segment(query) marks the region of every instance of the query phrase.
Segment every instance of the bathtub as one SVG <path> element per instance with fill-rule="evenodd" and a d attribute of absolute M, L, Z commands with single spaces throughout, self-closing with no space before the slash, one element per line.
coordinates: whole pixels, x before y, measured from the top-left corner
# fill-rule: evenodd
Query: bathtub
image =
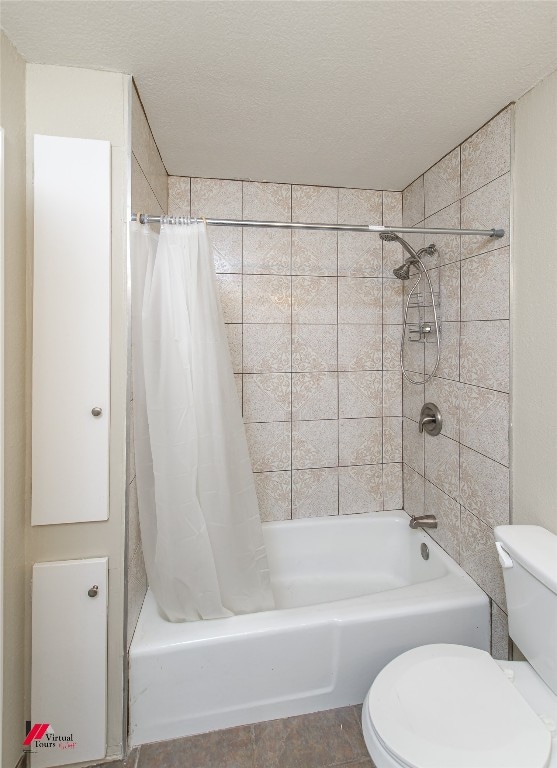
<path fill-rule="evenodd" d="M 426 643 L 460 643 L 489 651 L 490 625 L 488 597 L 453 560 L 422 530 L 410 530 L 406 512 L 387 512 L 267 523 L 263 524 L 276 604 L 276 610 L 215 620 L 174 624 L 160 618 L 152 593 L 147 593 L 130 650 L 130 742 L 132 746 L 234 726 L 361 703 L 372 681 L 385 664 L 404 651 Z M 421 543 L 427 543 L 430 559 L 422 559 Z"/>

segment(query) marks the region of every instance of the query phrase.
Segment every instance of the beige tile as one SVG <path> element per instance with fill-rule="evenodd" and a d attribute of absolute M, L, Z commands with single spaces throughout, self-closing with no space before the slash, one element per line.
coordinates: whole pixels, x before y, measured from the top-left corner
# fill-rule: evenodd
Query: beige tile
<path fill-rule="evenodd" d="M 178 216 L 186 216 L 190 215 L 190 177 L 168 176 L 168 214 Z"/>
<path fill-rule="evenodd" d="M 478 584 L 502 609 L 506 610 L 505 593 L 502 572 L 496 551 L 492 529 L 463 507 L 461 507 L 461 536 L 460 563 L 467 572 Z"/>
<path fill-rule="evenodd" d="M 338 373 L 339 381 L 339 414 L 341 418 L 378 417 L 382 416 L 382 376 L 380 371 L 366 371 L 362 372 L 342 372 Z"/>
<path fill-rule="evenodd" d="M 420 341 L 414 341 L 410 340 L 409 328 L 407 324 L 404 338 L 403 359 L 405 370 L 412 381 L 422 383 L 424 379 L 425 361 L 425 344 Z M 408 323 L 418 322 L 414 318 L 410 312 Z"/>
<path fill-rule="evenodd" d="M 457 201 L 460 197 L 460 147 L 457 147 L 433 166 L 424 175 L 425 217 L 429 216 Z"/>
<path fill-rule="evenodd" d="M 337 370 L 337 325 L 321 325 L 303 324 L 292 326 L 292 370 L 296 372 L 309 372 L 326 371 L 333 372 Z"/>
<path fill-rule="evenodd" d="M 338 189 L 329 187 L 325 187 L 293 185 L 292 190 L 292 220 L 295 222 L 318 223 L 337 223 L 338 196 Z"/>
<path fill-rule="evenodd" d="M 140 102 L 134 89 L 132 95 L 132 147 L 133 153 L 150 185 L 162 210 L 166 212 L 168 208 L 168 177 Z"/>
<path fill-rule="evenodd" d="M 217 285 L 223 317 L 225 323 L 242 323 L 242 281 L 240 275 L 232 274 L 217 274 Z"/>
<path fill-rule="evenodd" d="M 263 522 L 281 520 L 286 520 L 291 518 L 291 471 L 279 471 L 277 472 L 270 472 L 254 473 L 255 484 L 259 505 L 260 516 Z"/>
<path fill-rule="evenodd" d="M 339 466 L 374 464 L 382 463 L 382 418 L 357 418 L 355 419 L 339 419 Z"/>
<path fill-rule="evenodd" d="M 402 192 L 383 191 L 383 226 L 398 226 L 402 225 Z"/>
<path fill-rule="evenodd" d="M 403 190 L 402 196 L 403 210 L 402 208 L 403 218 L 403 225 L 406 227 L 413 226 L 422 221 L 425 217 L 424 186 L 424 178 L 423 174 Z"/>
<path fill-rule="evenodd" d="M 509 321 L 483 321 L 475 322 L 471 321 L 461 323 L 460 357 L 461 355 L 460 377 L 463 382 L 507 392 L 509 391 Z"/>
<path fill-rule="evenodd" d="M 291 375 L 287 373 L 275 373 L 271 374 L 243 374 L 243 413 L 245 422 L 270 422 L 289 421 L 291 417 Z"/>
<path fill-rule="evenodd" d="M 293 469 L 303 469 L 329 467 L 338 467 L 338 422 L 335 418 L 330 420 L 294 421 L 292 425 L 292 463 Z"/>
<path fill-rule="evenodd" d="M 425 390 L 423 384 L 412 384 L 405 377 L 403 380 L 403 415 L 417 423 L 419 420 L 421 409 L 425 402 Z M 418 346 L 416 344 L 411 346 Z"/>
<path fill-rule="evenodd" d="M 191 178 L 191 214 L 195 217 L 233 219 L 242 219 L 242 182 L 216 179 Z"/>
<path fill-rule="evenodd" d="M 131 163 L 131 203 L 133 212 L 138 213 L 149 213 L 155 215 L 163 215 L 164 211 L 153 192 L 136 158 L 132 154 Z M 158 232 L 160 229 L 160 225 L 152 225 L 153 229 Z"/>
<path fill-rule="evenodd" d="M 462 194 L 466 195 L 509 171 L 510 167 L 511 135 L 511 121 L 512 107 L 506 109 L 481 128 L 462 145 Z"/>
<path fill-rule="evenodd" d="M 402 377 L 400 371 L 383 371 L 383 416 L 402 416 Z"/>
<path fill-rule="evenodd" d="M 492 390 L 463 384 L 461 389 L 460 404 L 460 441 L 465 445 L 506 466 L 509 464 L 509 395 Z"/>
<path fill-rule="evenodd" d="M 434 256 L 424 256 L 424 262 L 427 268 L 439 266 L 460 260 L 461 244 L 461 237 L 454 235 L 433 235 L 424 237 L 424 245 L 435 244 L 437 251 Z M 433 228 L 445 228 L 456 229 L 460 228 L 460 202 L 456 202 L 430 216 L 424 221 L 424 227 Z"/>
<path fill-rule="evenodd" d="M 243 379 L 242 374 L 236 373 L 235 372 L 234 377 L 238 398 L 240 410 L 243 414 Z"/>
<path fill-rule="evenodd" d="M 292 471 L 292 514 L 293 518 L 319 517 L 338 514 L 338 468 L 330 468 L 326 469 L 313 469 Z"/>
<path fill-rule="evenodd" d="M 336 373 L 293 373 L 292 378 L 292 400 L 293 418 L 297 420 L 334 419 L 338 418 L 338 382 Z"/>
<path fill-rule="evenodd" d="M 242 373 L 242 324 L 228 324 L 225 326 L 226 330 L 227 336 L 233 370 L 236 373 Z"/>
<path fill-rule="evenodd" d="M 337 233 L 328 231 L 312 230 L 292 231 L 292 275 L 337 276 Z"/>
<path fill-rule="evenodd" d="M 381 463 L 376 465 L 343 467 L 339 467 L 339 513 L 345 515 L 379 511 L 383 509 L 383 475 Z"/>
<path fill-rule="evenodd" d="M 509 660 L 509 648 L 508 619 L 507 615 L 496 603 L 491 602 L 491 654 L 494 659 L 501 660 Z"/>
<path fill-rule="evenodd" d="M 506 234 L 501 238 L 495 238 L 480 236 L 470 236 L 462 238 L 461 249 L 461 257 L 464 258 L 504 247 L 509 245 L 510 223 L 510 174 L 508 173 L 461 199 L 461 217 L 462 227 L 466 229 L 493 229 L 504 229 Z"/>
<path fill-rule="evenodd" d="M 209 230 L 209 236 L 213 249 L 213 254 L 216 273 L 242 273 L 242 230 L 238 227 L 211 227 Z"/>
<path fill-rule="evenodd" d="M 366 277 L 381 277 L 383 268 L 382 253 L 382 242 L 377 234 L 358 232 L 339 232 L 338 237 L 338 275 L 344 275 Z"/>
<path fill-rule="evenodd" d="M 402 464 L 398 463 L 387 463 L 383 465 L 383 510 L 398 510 L 403 508 L 403 491 L 402 468 Z"/>
<path fill-rule="evenodd" d="M 383 369 L 388 370 L 400 370 L 400 349 L 403 325 L 383 325 Z"/>
<path fill-rule="evenodd" d="M 426 434 L 424 439 L 425 445 L 425 477 L 451 497 L 458 501 L 459 497 L 459 443 L 443 435 L 432 437 Z"/>
<path fill-rule="evenodd" d="M 403 462 L 420 475 L 424 475 L 424 434 L 419 432 L 417 423 L 406 418 L 403 418 Z"/>
<path fill-rule="evenodd" d="M 508 468 L 462 445 L 461 450 L 460 485 L 460 496 L 461 502 L 467 509 L 478 517 L 489 526 L 504 525 L 509 523 L 509 472 Z"/>
<path fill-rule="evenodd" d="M 440 377 L 458 381 L 460 372 L 460 350 L 459 346 L 461 323 L 455 322 L 442 322 L 440 326 L 441 330 L 441 338 L 440 342 L 441 346 L 440 363 L 435 375 Z M 428 375 L 433 370 L 437 356 L 437 350 L 436 345 L 432 339 L 432 343 L 425 343 L 425 370 Z"/>
<path fill-rule="evenodd" d="M 396 462 L 402 462 L 402 417 L 385 417 L 383 420 L 383 460 L 385 463 Z"/>
<path fill-rule="evenodd" d="M 261 324 L 243 323 L 243 372 L 248 373 L 258 373 L 287 372 L 291 370 L 291 332 L 289 324 L 269 323 Z"/>
<path fill-rule="evenodd" d="M 446 552 L 458 562 L 459 558 L 460 538 L 460 506 L 458 502 L 446 494 L 426 479 L 425 486 L 425 501 L 424 514 L 434 514 L 438 521 L 438 529 L 428 529 L 428 533 Z"/>
<path fill-rule="evenodd" d="M 382 249 L 383 271 L 382 273 L 385 278 L 393 278 L 393 270 L 401 265 L 407 256 L 400 244 L 396 242 L 386 242 L 382 241 Z"/>
<path fill-rule="evenodd" d="M 285 184 L 250 182 L 243 182 L 243 219 L 252 220 L 289 221 L 291 217 L 291 185 Z"/>
<path fill-rule="evenodd" d="M 254 423 L 245 425 L 246 434 L 253 471 L 258 472 L 281 470 L 289 470 L 291 466 L 291 422 L 275 422 L 273 423 Z"/>
<path fill-rule="evenodd" d="M 382 322 L 382 280 L 377 278 L 352 278 L 340 277 L 338 281 L 338 319 L 339 323 L 377 324 Z"/>
<path fill-rule="evenodd" d="M 509 291 L 510 271 L 509 248 L 503 248 L 463 260 L 461 265 L 462 283 L 462 320 L 496 320 L 509 318 Z"/>
<path fill-rule="evenodd" d="M 459 409 L 461 384 L 455 381 L 434 377 L 425 386 L 425 401 L 436 404 L 441 413 L 442 419 L 442 434 L 454 440 L 459 440 Z"/>
<path fill-rule="evenodd" d="M 291 323 L 291 278 L 286 276 L 254 275 L 245 275 L 243 279 L 243 321 L 249 323 Z"/>
<path fill-rule="evenodd" d="M 382 191 L 356 189 L 340 188 L 338 192 L 338 222 L 342 224 L 379 224 L 382 220 Z"/>
<path fill-rule="evenodd" d="M 291 232 L 284 230 L 277 230 L 256 228 L 252 229 L 247 228 L 243 234 L 243 274 L 276 274 L 289 275 L 291 271 Z"/>
<path fill-rule="evenodd" d="M 338 328 L 338 364 L 339 370 L 382 370 L 382 325 L 340 324 Z"/>
<path fill-rule="evenodd" d="M 306 277 L 294 276 L 292 280 L 292 318 L 294 323 L 327 324 L 335 324 L 337 320 L 337 279 L 332 277 Z"/>
<path fill-rule="evenodd" d="M 142 745 L 139 752 L 137 768 L 185 768 L 252 768 L 254 759 L 254 749 L 252 731 L 252 726 L 240 726 L 240 727 L 206 733 L 180 739 L 170 740 Z"/>
<path fill-rule="evenodd" d="M 422 475 L 417 473 L 405 463 L 403 465 L 403 485 L 404 503 L 403 508 L 408 514 L 419 516 L 424 514 L 424 505 L 425 481 Z"/>
<path fill-rule="evenodd" d="M 439 274 L 439 296 L 440 300 L 439 317 L 442 321 L 460 321 L 460 294 L 461 266 L 459 262 L 455 262 L 447 265 L 442 266 L 437 270 Z M 433 315 L 430 309 L 428 319 L 433 320 Z"/>
<path fill-rule="evenodd" d="M 398 324 L 403 322 L 403 302 L 404 288 L 403 281 L 395 279 L 384 279 L 383 284 L 383 324 Z"/>

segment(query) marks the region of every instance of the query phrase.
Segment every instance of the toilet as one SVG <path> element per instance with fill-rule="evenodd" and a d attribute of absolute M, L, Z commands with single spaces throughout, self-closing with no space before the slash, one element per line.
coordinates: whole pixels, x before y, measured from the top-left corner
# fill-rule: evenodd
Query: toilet
<path fill-rule="evenodd" d="M 503 571 L 509 618 L 509 634 L 528 661 L 496 661 L 486 652 L 462 645 L 436 644 L 415 648 L 397 657 L 380 672 L 371 687 L 363 704 L 362 723 L 366 746 L 377 768 L 557 768 L 557 536 L 538 526 L 508 525 L 495 528 L 496 545 Z"/>

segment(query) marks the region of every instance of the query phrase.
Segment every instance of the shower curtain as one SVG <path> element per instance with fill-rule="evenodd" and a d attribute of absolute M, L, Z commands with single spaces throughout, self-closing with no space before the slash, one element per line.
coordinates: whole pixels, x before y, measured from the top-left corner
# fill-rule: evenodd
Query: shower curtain
<path fill-rule="evenodd" d="M 162 614 L 170 621 L 209 619 L 273 608 L 273 599 L 251 466 L 219 301 L 217 296 L 212 254 L 205 224 L 193 223 L 185 225 L 163 225 L 159 237 L 146 225 L 132 224 L 132 343 L 136 472 L 141 535 L 148 581 Z"/>

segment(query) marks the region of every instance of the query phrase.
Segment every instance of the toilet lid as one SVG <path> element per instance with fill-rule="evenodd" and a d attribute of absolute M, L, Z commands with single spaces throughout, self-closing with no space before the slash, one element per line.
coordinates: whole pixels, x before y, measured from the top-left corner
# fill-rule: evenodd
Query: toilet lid
<path fill-rule="evenodd" d="M 372 685 L 368 698 L 369 713 L 374 730 L 385 748 L 403 764 L 413 768 L 545 768 L 551 752 L 551 737 L 549 732 L 490 655 L 477 649 L 456 645 L 437 644 L 416 648 L 399 656 L 382 670 Z"/>

